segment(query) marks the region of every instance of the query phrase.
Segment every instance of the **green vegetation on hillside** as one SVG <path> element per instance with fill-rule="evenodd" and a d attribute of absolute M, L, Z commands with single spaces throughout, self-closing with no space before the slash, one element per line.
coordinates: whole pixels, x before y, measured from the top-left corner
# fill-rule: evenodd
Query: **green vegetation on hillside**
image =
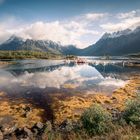
<path fill-rule="evenodd" d="M 48 52 L 34 51 L 0 51 L 0 59 L 58 59 L 62 58 L 62 55 Z"/>

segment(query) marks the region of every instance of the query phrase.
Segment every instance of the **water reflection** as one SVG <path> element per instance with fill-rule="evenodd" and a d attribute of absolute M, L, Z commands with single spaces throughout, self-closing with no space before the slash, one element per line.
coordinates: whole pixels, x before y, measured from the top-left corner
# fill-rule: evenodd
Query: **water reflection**
<path fill-rule="evenodd" d="M 47 89 L 49 92 L 49 89 L 56 89 L 52 91 L 55 92 L 59 90 L 61 91 L 65 89 L 72 92 L 83 92 L 85 93 L 90 91 L 93 92 L 103 92 L 110 93 L 117 88 L 125 85 L 126 81 L 127 80 L 123 80 L 116 77 L 111 77 L 111 73 L 115 72 L 119 72 L 121 68 L 117 66 L 107 65 L 106 67 L 103 65 L 97 65 L 89 64 L 91 65 L 86 64 L 82 65 L 75 65 L 74 63 L 66 64 L 62 61 L 38 60 L 25 60 L 21 61 L 17 61 L 17 63 L 0 70 L 0 88 L 5 89 L 10 88 L 14 88 L 21 91 L 22 87 L 26 88 L 30 89 L 28 88 L 34 89 L 32 88 Z M 106 74 L 110 73 L 110 75 Z"/>
<path fill-rule="evenodd" d="M 55 117 L 55 111 L 57 111 L 57 106 L 59 106 L 59 101 L 67 99 L 71 96 L 80 96 L 90 94 L 98 94 L 100 91 L 104 94 L 110 94 L 117 88 L 125 85 L 129 79 L 128 76 L 131 73 L 140 72 L 138 68 L 124 67 L 115 63 L 113 64 L 111 63 L 104 65 L 104 61 L 100 64 L 96 64 L 92 63 L 81 65 L 76 65 L 73 63 L 65 64 L 64 61 L 58 60 L 60 61 L 42 60 L 19 60 L 21 61 L 16 61 L 17 63 L 8 66 L 0 69 L 0 91 L 4 91 L 4 96 L 1 96 L 0 100 L 1 102 L 7 100 L 11 105 L 18 104 L 21 102 L 32 104 L 33 108 L 40 108 L 44 110 L 44 113 L 40 115 L 44 122 L 47 120 L 45 119 L 53 121 Z M 87 96 L 82 96 L 85 97 Z"/>

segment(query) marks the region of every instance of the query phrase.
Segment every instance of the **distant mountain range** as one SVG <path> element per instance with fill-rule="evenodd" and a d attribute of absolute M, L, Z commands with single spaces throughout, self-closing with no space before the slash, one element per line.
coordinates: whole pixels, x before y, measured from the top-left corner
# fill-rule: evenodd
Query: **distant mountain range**
<path fill-rule="evenodd" d="M 138 27 L 134 30 L 131 30 L 129 29 L 112 33 L 113 34 L 107 33 L 105 33 L 101 38 L 101 39 L 94 44 L 82 50 L 81 55 L 99 56 L 105 55 L 118 56 L 130 54 L 132 53 L 136 53 L 140 52 L 140 27 Z"/>
<path fill-rule="evenodd" d="M 25 40 L 20 37 L 18 37 L 14 35 L 12 36 L 6 41 L 0 45 L 0 50 L 10 51 L 23 50 L 40 51 L 50 52 L 58 54 L 75 54 L 76 56 L 76 50 L 78 50 L 75 46 L 71 45 L 64 46 L 59 43 L 54 42 L 50 40 L 37 40 L 27 39 Z"/>
<path fill-rule="evenodd" d="M 94 56 L 100 56 L 107 55 L 116 56 L 125 55 L 133 53 L 137 53 L 140 52 L 140 27 L 138 27 L 134 30 L 126 29 L 126 30 L 115 32 L 111 34 L 110 33 L 106 33 L 94 44 L 84 49 L 79 49 L 77 48 L 73 45 L 68 45 L 66 46 L 62 45 L 59 43 L 54 42 L 50 40 L 37 40 L 27 39 L 25 40 L 19 37 L 13 35 L 6 41 L 0 45 L 0 50 L 12 50 L 10 51 L 19 50 L 23 50 L 42 51 L 50 52 L 54 53 L 61 54 L 69 55 L 67 54 L 75 55 Z"/>

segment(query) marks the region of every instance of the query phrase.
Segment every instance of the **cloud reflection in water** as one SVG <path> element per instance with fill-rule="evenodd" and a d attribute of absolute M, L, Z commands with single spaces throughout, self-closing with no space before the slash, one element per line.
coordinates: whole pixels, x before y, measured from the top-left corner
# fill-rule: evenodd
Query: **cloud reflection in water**
<path fill-rule="evenodd" d="M 27 72 L 27 70 L 24 74 L 14 77 L 10 72 L 2 70 L 0 70 L 0 87 L 8 86 L 10 83 L 10 86 L 13 86 L 19 84 L 20 86 L 24 86 L 26 87 L 31 86 L 39 88 L 46 88 L 48 87 L 60 89 L 60 88 L 64 87 L 65 84 L 71 84 L 76 85 L 75 88 L 88 89 L 92 89 L 92 90 L 96 89 L 96 85 L 98 88 L 99 89 L 107 88 L 111 87 L 114 91 L 114 89 L 125 85 L 126 83 L 127 82 L 119 79 L 116 79 L 109 77 L 104 78 L 94 67 L 87 65 L 76 65 L 71 67 L 67 66 L 64 66 L 60 68 L 56 69 L 52 71 L 37 72 L 31 73 Z"/>

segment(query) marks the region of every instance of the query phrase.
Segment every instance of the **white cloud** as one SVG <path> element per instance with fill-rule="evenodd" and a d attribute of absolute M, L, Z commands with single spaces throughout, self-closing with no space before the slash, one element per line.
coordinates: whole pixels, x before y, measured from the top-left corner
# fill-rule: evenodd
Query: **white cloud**
<path fill-rule="evenodd" d="M 78 23 L 73 21 L 68 23 L 62 23 L 58 21 L 50 22 L 46 22 L 38 21 L 40 22 L 36 22 L 29 25 L 24 26 L 24 28 L 10 29 L 7 31 L 11 34 L 15 34 L 22 37 L 26 39 L 26 38 L 35 39 L 41 39 L 46 40 L 46 39 L 55 41 L 56 42 L 61 42 L 61 44 L 66 45 L 70 44 L 74 44 L 78 46 L 82 47 L 86 44 L 82 44 L 82 42 L 78 39 L 83 35 L 87 34 L 91 34 L 95 35 L 99 33 L 96 31 L 91 31 L 87 29 L 86 29 L 81 25 Z"/>
<path fill-rule="evenodd" d="M 12 27 L 17 25 L 16 22 L 15 18 L 12 16 L 7 16 L 3 19 L 0 19 L 0 43 L 4 41 L 11 36 L 11 35 L 8 30 L 9 29 L 14 28 Z"/>
<path fill-rule="evenodd" d="M 137 11 L 133 11 L 126 13 L 120 13 L 116 15 L 116 19 L 118 19 L 118 21 L 116 22 L 111 22 L 105 23 L 100 25 L 100 27 L 106 31 L 107 32 L 112 32 L 120 30 L 123 30 L 129 28 L 133 29 L 137 27 L 138 26 L 140 26 L 140 13 L 138 9 Z"/>
<path fill-rule="evenodd" d="M 131 18 L 135 16 L 136 16 L 137 12 L 137 11 L 134 10 L 129 12 L 124 13 L 120 13 L 116 16 L 120 19 L 122 19 Z"/>
<path fill-rule="evenodd" d="M 87 35 L 94 36 L 99 34 L 98 31 L 97 31 L 93 29 L 92 30 L 87 27 L 90 21 L 98 20 L 99 18 L 100 17 L 104 15 L 102 14 L 95 14 L 91 13 L 93 14 L 87 14 L 74 18 L 70 20 L 64 21 L 58 21 L 48 22 L 38 21 L 31 24 L 26 25 L 22 25 L 19 27 L 10 28 L 6 29 L 9 34 L 14 34 L 22 37 L 26 39 L 26 38 L 35 39 L 40 39 L 47 40 L 45 39 L 51 40 L 57 42 L 61 42 L 61 44 L 65 45 L 72 44 L 76 45 L 79 47 L 85 47 L 89 45 L 89 42 L 86 42 L 79 39 L 83 37 L 81 36 Z M 79 19 L 80 17 L 81 19 L 82 22 L 79 22 Z"/>
<path fill-rule="evenodd" d="M 86 19 L 87 19 L 92 21 L 97 20 L 102 18 L 107 15 L 103 13 L 87 13 L 89 14 L 85 14 Z"/>
<path fill-rule="evenodd" d="M 122 21 L 119 23 L 109 23 L 100 25 L 105 31 L 109 32 L 113 32 L 126 29 L 129 28 L 134 28 L 140 25 L 140 17 L 136 17 L 138 18 L 125 19 L 127 20 Z"/>
<path fill-rule="evenodd" d="M 139 25 L 140 25 L 140 10 L 136 10 L 126 13 L 109 14 L 107 13 L 89 13 L 74 17 L 73 18 L 61 21 L 54 21 L 50 22 L 38 21 L 31 23 L 26 23 L 22 22 L 11 16 L 5 18 L 0 20 L 0 42 L 2 42 L 9 38 L 10 35 L 14 34 L 16 35 L 24 38 L 35 39 L 51 40 L 57 42 L 61 42 L 61 44 L 65 45 L 72 44 L 76 45 L 81 48 L 87 47 L 89 45 L 94 44 L 96 40 L 100 38 L 101 35 L 105 32 L 112 32 L 125 29 L 128 28 L 134 28 Z"/>

